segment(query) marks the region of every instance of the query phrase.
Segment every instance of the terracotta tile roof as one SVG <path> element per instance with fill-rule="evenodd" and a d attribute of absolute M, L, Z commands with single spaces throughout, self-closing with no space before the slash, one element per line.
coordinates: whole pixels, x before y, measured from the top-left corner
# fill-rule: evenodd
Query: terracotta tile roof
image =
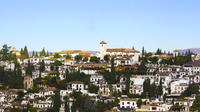
<path fill-rule="evenodd" d="M 108 44 L 106 42 L 102 41 L 101 40 L 100 44 Z"/>
<path fill-rule="evenodd" d="M 169 73 L 158 73 L 159 76 L 169 76 Z"/>
<path fill-rule="evenodd" d="M 170 55 L 160 55 L 156 57 L 164 59 L 172 58 L 174 56 Z"/>
<path fill-rule="evenodd" d="M 125 48 L 114 48 L 112 49 L 107 49 L 107 52 L 119 52 L 132 53 L 141 53 L 139 51 L 131 49 Z"/>
<path fill-rule="evenodd" d="M 172 52 L 179 52 L 179 50 L 175 50 Z"/>
<path fill-rule="evenodd" d="M 121 99 L 121 101 L 138 101 L 135 99 Z"/>
<path fill-rule="evenodd" d="M 186 64 L 184 65 L 191 65 L 195 67 L 200 67 L 200 62 L 189 62 Z"/>
<path fill-rule="evenodd" d="M 151 106 L 158 106 L 158 104 L 156 103 L 152 103 Z"/>
<path fill-rule="evenodd" d="M 83 56 L 90 56 L 92 53 L 90 51 L 76 50 L 64 50 L 58 53 L 61 54 L 75 54 L 75 53 L 79 54 Z"/>
<path fill-rule="evenodd" d="M 83 82 L 79 81 L 73 81 L 71 82 L 67 83 L 69 84 L 85 84 Z"/>

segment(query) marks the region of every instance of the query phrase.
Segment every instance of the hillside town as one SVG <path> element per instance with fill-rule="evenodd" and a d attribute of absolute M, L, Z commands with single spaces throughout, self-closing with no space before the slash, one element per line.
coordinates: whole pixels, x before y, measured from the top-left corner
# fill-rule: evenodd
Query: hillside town
<path fill-rule="evenodd" d="M 26 46 L 20 50 L 4 44 L 0 51 L 0 112 L 136 112 L 134 111 L 141 112 L 153 112 L 160 111 L 164 112 L 171 111 L 182 111 L 186 112 L 193 111 L 200 111 L 200 90 L 199 86 L 200 82 L 200 54 L 195 54 L 189 50 L 184 53 L 182 53 L 178 50 L 167 52 L 158 48 L 158 51 L 147 52 L 143 46 L 142 51 L 137 50 L 134 48 L 107 48 L 109 44 L 102 40 L 99 44 L 99 51 L 97 52 L 78 50 L 66 50 L 55 52 L 50 52 L 43 48 L 40 52 L 36 51 L 28 51 L 28 46 Z"/>

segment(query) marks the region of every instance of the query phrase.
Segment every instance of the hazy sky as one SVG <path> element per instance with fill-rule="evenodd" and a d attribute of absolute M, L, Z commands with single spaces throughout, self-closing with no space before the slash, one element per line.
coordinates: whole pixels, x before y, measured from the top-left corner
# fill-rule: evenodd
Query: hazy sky
<path fill-rule="evenodd" d="M 11 46 L 15 46 L 18 49 L 27 45 L 29 50 L 40 50 L 44 47 L 51 51 L 59 51 L 65 49 L 99 50 L 99 43 L 102 39 L 108 43 L 108 48 L 122 48 L 120 47 L 131 48 L 133 45 L 136 49 L 141 50 L 143 45 L 148 51 L 155 51 L 158 47 L 167 50 L 187 48 L 193 48 L 200 47 L 200 0 L 0 0 L 0 45 L 7 44 Z"/>

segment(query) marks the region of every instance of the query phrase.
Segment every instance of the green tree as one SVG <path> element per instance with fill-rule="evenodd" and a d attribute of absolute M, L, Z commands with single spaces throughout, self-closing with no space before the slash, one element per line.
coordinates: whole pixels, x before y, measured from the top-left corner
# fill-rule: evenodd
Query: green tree
<path fill-rule="evenodd" d="M 68 68 L 66 68 L 65 73 L 65 79 L 68 83 L 68 79 L 70 74 Z"/>
<path fill-rule="evenodd" d="M 112 102 L 111 103 L 97 102 L 96 107 L 97 112 L 106 112 L 104 111 L 109 110 L 114 106 Z"/>
<path fill-rule="evenodd" d="M 157 55 L 161 55 L 162 54 L 162 50 L 158 48 L 155 54 Z"/>
<path fill-rule="evenodd" d="M 142 56 L 145 55 L 144 45 L 142 48 Z"/>
<path fill-rule="evenodd" d="M 143 75 L 145 75 L 147 71 L 147 68 L 145 64 L 145 61 L 144 58 L 138 68 L 138 74 Z"/>
<path fill-rule="evenodd" d="M 50 69 L 52 71 L 54 71 L 55 67 L 54 68 L 54 64 L 51 64 Z"/>
<path fill-rule="evenodd" d="M 49 57 L 49 51 L 47 51 L 46 56 L 47 57 Z"/>
<path fill-rule="evenodd" d="M 36 52 L 35 56 L 38 57 L 38 52 Z"/>
<path fill-rule="evenodd" d="M 141 108 L 142 103 L 143 103 L 141 99 L 140 99 L 135 103 L 137 103 L 137 107 L 140 108 Z"/>
<path fill-rule="evenodd" d="M 96 112 L 96 108 L 94 102 L 93 103 L 90 99 L 90 97 L 87 97 L 85 101 L 84 100 L 84 105 L 83 112 Z"/>
<path fill-rule="evenodd" d="M 193 103 L 194 104 L 190 107 L 190 111 L 198 111 L 199 112 L 200 110 L 200 97 L 198 96 L 197 96 Z"/>
<path fill-rule="evenodd" d="M 99 63 L 100 62 L 100 58 L 95 57 L 97 56 L 93 56 L 91 57 L 90 58 L 90 62 L 95 63 Z"/>
<path fill-rule="evenodd" d="M 23 79 L 21 70 L 20 66 L 16 66 L 14 70 L 15 71 L 8 71 L 10 72 L 4 71 L 3 82 L 6 86 L 7 84 L 10 89 L 22 89 L 23 87 Z"/>
<path fill-rule="evenodd" d="M 8 59 L 8 61 L 12 60 L 11 56 L 12 58 L 11 50 L 10 52 L 11 47 L 6 45 L 5 43 L 0 51 L 0 60 L 3 61 L 7 61 Z"/>
<path fill-rule="evenodd" d="M 104 61 L 109 62 L 110 60 L 110 56 L 109 55 L 105 55 L 104 57 Z"/>
<path fill-rule="evenodd" d="M 46 56 L 45 48 L 44 47 L 40 53 L 40 56 Z"/>
<path fill-rule="evenodd" d="M 92 84 L 90 86 L 89 84 L 88 90 L 90 93 L 94 93 L 97 94 L 99 89 L 99 87 Z"/>
<path fill-rule="evenodd" d="M 56 59 L 63 57 L 58 53 L 55 53 L 54 56 L 55 60 Z"/>
<path fill-rule="evenodd" d="M 29 55 L 28 50 L 26 45 L 24 48 L 24 56 L 25 58 L 29 58 Z"/>
<path fill-rule="evenodd" d="M 23 91 L 19 91 L 18 93 L 17 91 L 17 99 L 18 101 L 22 101 L 22 100 L 24 96 L 25 95 Z"/>
<path fill-rule="evenodd" d="M 75 61 L 78 63 L 83 60 L 81 59 L 84 58 L 80 55 L 76 55 L 75 57 Z"/>
<path fill-rule="evenodd" d="M 53 112 L 59 112 L 59 110 L 61 106 L 61 102 L 60 91 L 56 91 L 55 94 L 54 98 L 53 99 Z"/>
<path fill-rule="evenodd" d="M 34 67 L 30 62 L 30 60 L 28 60 L 28 65 L 26 69 L 26 74 L 33 76 L 32 75 L 32 73 L 34 69 Z"/>
<path fill-rule="evenodd" d="M 127 75 L 126 79 L 127 78 L 125 85 L 126 84 L 125 94 L 128 95 L 129 94 L 130 84 L 130 75 Z"/>
<path fill-rule="evenodd" d="M 62 62 L 58 60 L 57 59 L 54 63 L 55 64 L 53 65 L 57 67 L 62 65 Z"/>
<path fill-rule="evenodd" d="M 34 57 L 35 56 L 35 52 L 33 51 L 32 53 L 32 57 Z"/>
<path fill-rule="evenodd" d="M 114 57 L 112 57 L 111 60 L 111 73 L 115 73 L 115 68 Z"/>
<path fill-rule="evenodd" d="M 21 48 L 20 53 L 22 59 L 26 58 L 24 56 L 24 50 L 25 49 Z"/>
<path fill-rule="evenodd" d="M 174 105 L 169 109 L 172 111 L 179 111 L 179 112 L 183 110 L 183 106 L 178 105 L 180 104 L 176 104 Z"/>
<path fill-rule="evenodd" d="M 67 59 L 72 59 L 72 56 L 69 54 L 68 54 L 64 57 Z"/>
<path fill-rule="evenodd" d="M 45 70 L 45 64 L 43 59 L 42 62 L 40 62 L 39 66 L 40 64 L 40 73 L 44 72 Z"/>
<path fill-rule="evenodd" d="M 159 60 L 158 57 L 150 57 L 148 60 L 152 62 L 154 64 L 156 64 L 158 61 Z"/>
<path fill-rule="evenodd" d="M 150 98 L 155 97 L 156 93 L 156 87 L 155 83 L 154 83 L 150 85 L 149 94 L 150 92 Z"/>
<path fill-rule="evenodd" d="M 149 78 L 147 79 L 143 82 L 143 93 L 142 93 L 144 97 L 145 97 L 149 96 L 150 92 L 150 79 Z"/>
<path fill-rule="evenodd" d="M 64 99 L 65 107 L 65 112 L 69 112 L 70 110 L 68 102 L 69 100 L 68 96 L 66 96 L 62 99 Z"/>
<path fill-rule="evenodd" d="M 163 90 L 162 83 L 162 79 L 161 77 L 160 82 L 158 88 L 158 95 L 161 96 L 163 95 Z"/>
<path fill-rule="evenodd" d="M 186 90 L 181 94 L 181 96 L 186 97 L 188 97 L 192 95 L 193 94 L 198 94 L 199 92 L 199 86 L 196 84 L 190 84 Z"/>
<path fill-rule="evenodd" d="M 87 62 L 88 61 L 88 57 L 84 57 L 83 62 Z"/>

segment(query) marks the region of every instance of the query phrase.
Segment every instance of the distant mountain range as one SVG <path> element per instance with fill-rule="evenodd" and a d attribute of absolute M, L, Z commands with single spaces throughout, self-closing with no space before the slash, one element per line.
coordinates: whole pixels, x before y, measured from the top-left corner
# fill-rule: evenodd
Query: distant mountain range
<path fill-rule="evenodd" d="M 196 54 L 200 54 L 200 48 L 188 48 L 190 49 L 185 49 L 179 50 L 180 54 L 184 54 L 190 50 L 190 52 Z"/>
<path fill-rule="evenodd" d="M 37 52 L 38 54 L 39 55 L 41 51 L 36 51 L 35 50 L 35 54 Z M 29 52 L 29 55 L 32 55 L 33 52 Z M 55 52 L 49 52 L 49 54 L 53 54 Z"/>
<path fill-rule="evenodd" d="M 101 52 L 98 51 L 89 51 L 94 55 Z M 35 51 L 35 54 L 37 52 L 39 56 L 40 51 Z M 56 52 L 49 52 L 49 54 L 54 54 Z M 32 55 L 33 52 L 29 52 L 29 55 Z"/>
<path fill-rule="evenodd" d="M 196 54 L 200 54 L 200 48 L 190 48 L 188 49 L 179 49 L 180 54 L 184 54 L 190 50 L 190 52 Z M 98 51 L 89 51 L 94 55 L 101 52 Z M 49 52 L 49 54 L 52 54 L 56 52 L 54 52 Z M 32 55 L 32 52 L 29 52 L 30 55 Z M 39 51 L 38 54 L 40 53 Z"/>
<path fill-rule="evenodd" d="M 94 55 L 101 52 L 98 51 L 89 51 Z"/>

